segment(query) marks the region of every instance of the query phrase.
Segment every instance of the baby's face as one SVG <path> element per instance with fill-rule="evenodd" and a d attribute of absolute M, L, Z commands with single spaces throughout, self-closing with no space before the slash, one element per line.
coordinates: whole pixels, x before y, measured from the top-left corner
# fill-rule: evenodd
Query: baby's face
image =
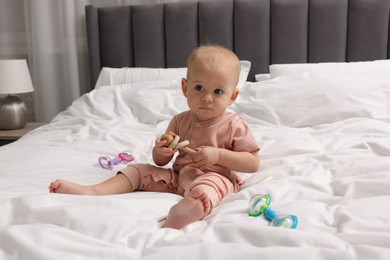
<path fill-rule="evenodd" d="M 191 70 L 188 74 L 188 79 L 182 79 L 182 85 L 183 93 L 187 98 L 187 102 L 190 109 L 196 116 L 199 121 L 202 121 L 221 116 L 226 110 L 228 106 L 234 102 L 238 94 L 238 90 L 235 85 L 236 83 L 236 68 L 228 63 L 221 64 L 218 66 L 210 67 L 201 62 L 196 62 L 191 66 Z"/>

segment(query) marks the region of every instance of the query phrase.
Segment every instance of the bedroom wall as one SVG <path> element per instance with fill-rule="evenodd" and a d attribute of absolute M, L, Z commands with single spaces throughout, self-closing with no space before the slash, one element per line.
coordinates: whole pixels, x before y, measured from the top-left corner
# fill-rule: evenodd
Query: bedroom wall
<path fill-rule="evenodd" d="M 37 1 L 25 0 L 0 0 L 0 59 L 27 59 L 34 87 L 34 93 L 20 95 L 27 103 L 31 113 L 30 119 L 42 122 L 48 122 L 56 115 L 67 107 L 76 99 L 90 90 L 87 48 L 86 40 L 84 8 L 88 3 L 99 7 L 138 4 L 147 4 L 186 1 L 193 0 L 41 0 Z"/>

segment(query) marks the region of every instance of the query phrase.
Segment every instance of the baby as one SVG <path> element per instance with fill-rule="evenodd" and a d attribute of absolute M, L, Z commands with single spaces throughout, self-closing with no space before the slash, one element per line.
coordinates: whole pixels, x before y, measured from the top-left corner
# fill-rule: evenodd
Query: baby
<path fill-rule="evenodd" d="M 57 180 L 51 183 L 49 188 L 51 193 L 61 193 L 91 195 L 104 195 L 126 193 L 136 191 L 168 192 L 182 195 L 183 199 L 171 208 L 165 222 L 161 227 L 180 229 L 203 218 L 227 196 L 238 191 L 243 182 L 240 176 L 241 172 L 252 173 L 256 172 L 260 169 L 259 147 L 246 121 L 238 115 L 227 111 L 227 107 L 235 101 L 239 93 L 237 86 L 241 67 L 238 57 L 230 50 L 218 45 L 206 45 L 198 48 L 193 51 L 188 60 L 187 78 L 183 78 L 181 83 L 183 95 L 187 100 L 189 110 L 174 116 L 170 122 L 166 132 L 175 135 L 179 135 L 181 139 L 190 141 L 189 147 L 195 150 L 195 153 L 188 153 L 183 150 L 176 150 L 165 146 L 167 141 L 160 137 L 156 139 L 152 154 L 155 165 L 145 164 L 132 164 L 121 170 L 113 177 L 101 183 L 90 186 L 84 186 L 63 180 Z M 173 159 L 175 152 L 179 153 L 172 165 L 172 169 L 163 168 Z"/>

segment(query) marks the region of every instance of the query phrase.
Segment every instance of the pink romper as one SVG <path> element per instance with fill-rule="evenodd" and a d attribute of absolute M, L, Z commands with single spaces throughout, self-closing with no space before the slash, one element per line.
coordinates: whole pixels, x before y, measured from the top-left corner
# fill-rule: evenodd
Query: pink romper
<path fill-rule="evenodd" d="M 218 165 L 214 165 L 205 169 L 200 170 L 192 166 L 192 156 L 180 150 L 173 164 L 172 169 L 168 169 L 148 164 L 137 164 L 131 165 L 121 171 L 127 177 L 134 187 L 139 187 L 135 190 L 163 192 L 168 192 L 178 194 L 184 196 L 196 186 L 203 185 L 214 208 L 223 198 L 234 192 L 237 192 L 243 181 L 239 173 Z M 220 117 L 200 122 L 197 119 L 191 111 L 185 111 L 173 117 L 167 129 L 167 132 L 171 131 L 180 136 L 180 140 L 190 140 L 189 147 L 193 149 L 203 146 L 210 146 L 228 149 L 234 151 L 239 151 L 254 152 L 260 149 L 246 121 L 237 114 L 226 112 Z M 130 173 L 128 167 L 136 167 L 142 176 L 136 184 L 138 178 L 134 178 Z"/>

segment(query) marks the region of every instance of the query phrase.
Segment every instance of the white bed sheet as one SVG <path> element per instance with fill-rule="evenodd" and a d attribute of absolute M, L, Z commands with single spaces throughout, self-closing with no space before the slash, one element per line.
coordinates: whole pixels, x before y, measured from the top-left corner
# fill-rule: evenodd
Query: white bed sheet
<path fill-rule="evenodd" d="M 100 197 L 56 194 L 49 194 L 47 185 L 58 177 L 83 184 L 93 184 L 109 178 L 126 165 L 116 165 L 114 171 L 102 170 L 96 162 L 100 155 L 114 156 L 122 150 L 129 150 L 135 155 L 136 161 L 152 163 L 150 153 L 155 138 L 165 131 L 171 115 L 187 108 L 180 89 L 180 81 L 145 82 L 129 85 L 102 87 L 81 97 L 49 124 L 32 132 L 16 142 L 0 148 L 0 259 L 210 259 L 387 259 L 390 254 L 390 118 L 354 117 L 303 127 L 295 127 L 267 122 L 258 114 L 250 112 L 251 108 L 239 105 L 251 96 L 251 103 L 261 102 L 261 96 L 244 90 L 232 110 L 242 113 L 248 120 L 261 147 L 262 166 L 260 171 L 249 178 L 241 191 L 227 198 L 208 216 L 182 230 L 161 229 L 160 225 L 166 216 L 169 208 L 182 198 L 176 195 L 145 192 Z M 249 217 L 247 213 L 249 199 L 254 195 L 269 193 L 272 198 L 271 207 L 279 213 L 294 214 L 300 219 L 296 230 L 270 227 L 270 223 L 262 217 Z M 259 92 L 266 82 L 253 83 Z M 152 103 L 154 107 L 144 108 Z"/>

